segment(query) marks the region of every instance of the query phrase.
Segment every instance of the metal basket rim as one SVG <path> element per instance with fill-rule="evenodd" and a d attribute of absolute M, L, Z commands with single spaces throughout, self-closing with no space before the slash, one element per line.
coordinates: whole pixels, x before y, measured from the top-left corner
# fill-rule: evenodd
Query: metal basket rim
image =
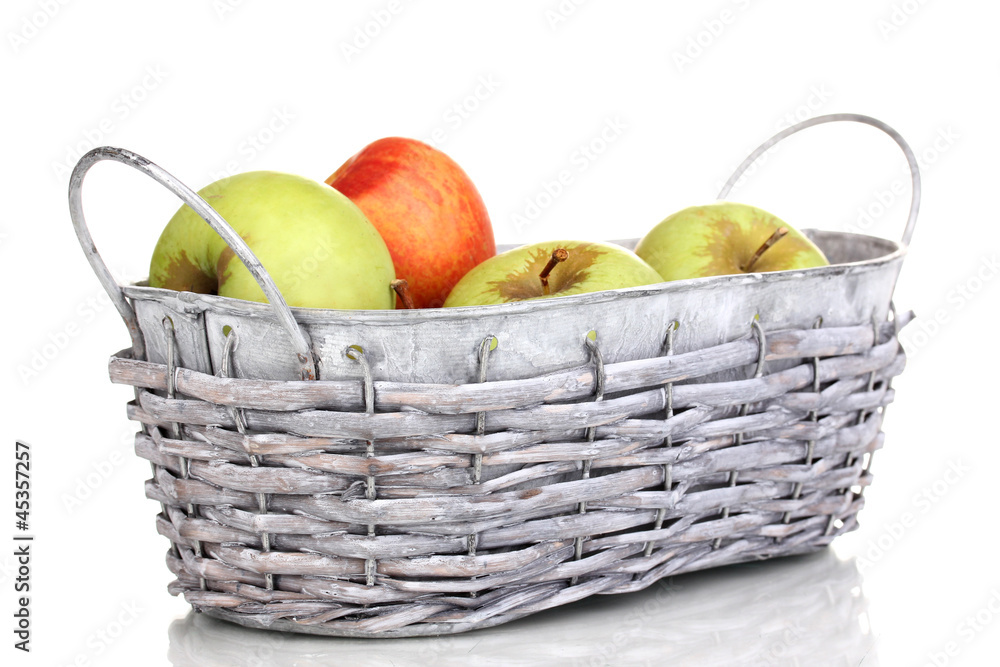
<path fill-rule="evenodd" d="M 428 321 L 449 321 L 474 319 L 485 312 L 521 315 L 552 308 L 569 308 L 611 302 L 618 299 L 630 299 L 668 292 L 723 289 L 730 286 L 766 282 L 788 282 L 793 287 L 802 275 L 837 277 L 851 273 L 865 273 L 904 259 L 909 247 L 899 242 L 880 237 L 849 232 L 807 229 L 802 232 L 811 235 L 849 237 L 859 241 L 883 246 L 887 252 L 874 258 L 805 269 L 718 276 L 664 282 L 650 285 L 492 305 L 406 310 L 346 310 L 291 307 L 296 320 L 304 324 L 348 321 L 361 325 L 410 325 Z M 134 283 L 122 287 L 125 296 L 132 300 L 182 303 L 191 308 L 254 317 L 273 317 L 273 307 L 265 302 L 253 302 L 224 296 L 183 292 Z"/>

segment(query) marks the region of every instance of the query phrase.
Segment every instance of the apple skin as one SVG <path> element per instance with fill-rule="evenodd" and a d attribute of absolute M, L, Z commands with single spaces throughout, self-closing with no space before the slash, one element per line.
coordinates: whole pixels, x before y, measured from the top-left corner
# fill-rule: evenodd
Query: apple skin
<path fill-rule="evenodd" d="M 348 198 L 319 182 L 299 176 L 271 171 L 254 171 L 223 178 L 203 188 L 199 194 L 243 237 L 267 270 L 290 306 L 314 308 L 358 309 L 393 309 L 396 297 L 389 286 L 395 275 L 389 251 L 376 230 Z M 149 284 L 153 287 L 212 294 L 266 303 L 264 294 L 248 270 L 209 225 L 189 207 L 184 204 L 164 227 L 150 262 Z"/>
<path fill-rule="evenodd" d="M 620 246 L 607 243 L 578 241 L 552 241 L 522 246 L 502 253 L 476 266 L 456 284 L 445 302 L 445 307 L 487 305 L 647 285 L 663 282 L 658 273 L 632 252 Z M 568 250 L 568 259 L 554 266 L 549 276 L 550 294 L 545 296 L 539 276 L 557 248 Z"/>
<path fill-rule="evenodd" d="M 821 250 L 805 236 L 770 213 L 750 205 L 728 202 L 716 202 L 711 204 L 686 208 L 669 216 L 652 229 L 637 244 L 635 252 L 652 266 L 667 281 L 722 275 L 812 268 L 830 264 Z M 749 272 L 742 269 L 767 239 L 780 227 L 787 227 L 789 233 L 761 255 Z"/>
<path fill-rule="evenodd" d="M 446 154 L 422 142 L 401 137 L 387 137 L 369 144 L 335 171 L 325 182 L 358 205 L 382 236 L 391 254 L 398 278 L 407 280 L 415 308 L 440 307 L 453 286 L 472 268 L 496 254 L 494 236 L 488 213 L 479 192 L 465 172 Z"/>

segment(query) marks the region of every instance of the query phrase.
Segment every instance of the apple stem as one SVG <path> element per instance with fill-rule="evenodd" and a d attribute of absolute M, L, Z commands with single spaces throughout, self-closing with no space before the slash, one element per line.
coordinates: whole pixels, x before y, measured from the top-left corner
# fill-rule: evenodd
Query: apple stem
<path fill-rule="evenodd" d="M 390 284 L 391 287 L 400 298 L 404 309 L 414 309 L 415 307 L 409 288 L 408 282 L 404 279 L 394 279 Z"/>
<path fill-rule="evenodd" d="M 763 254 L 786 235 L 788 234 L 789 230 L 786 226 L 781 226 L 759 247 L 750 259 L 741 269 L 745 272 L 750 272 L 753 267 Z"/>
<path fill-rule="evenodd" d="M 548 279 L 551 272 L 557 264 L 566 260 L 569 254 L 567 250 L 562 248 L 556 248 L 553 252 L 548 262 L 539 275 L 542 285 L 543 295 L 549 295 L 550 291 Z"/>

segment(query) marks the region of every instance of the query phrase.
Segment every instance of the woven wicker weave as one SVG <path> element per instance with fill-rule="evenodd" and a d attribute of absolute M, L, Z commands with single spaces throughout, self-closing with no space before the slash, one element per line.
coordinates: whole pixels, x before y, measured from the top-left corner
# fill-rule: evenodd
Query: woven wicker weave
<path fill-rule="evenodd" d="M 696 665 L 700 667 L 732 667 L 736 665 L 796 665 L 814 667 L 844 667 L 870 660 L 872 641 L 862 578 L 854 560 L 841 560 L 829 548 L 813 555 L 741 565 L 663 579 L 644 590 L 629 595 L 592 598 L 497 629 L 442 637 L 383 639 L 376 644 L 364 639 L 323 642 L 312 636 L 261 632 L 193 613 L 170 623 L 169 660 L 177 667 L 248 667 L 261 664 L 301 667 L 381 664 L 405 667 L 450 664 L 521 666 L 534 665 Z"/>
<path fill-rule="evenodd" d="M 454 330 L 453 348 L 420 361 L 436 381 L 415 379 L 411 353 L 383 345 L 374 364 L 365 346 L 330 347 L 345 331 L 360 338 L 385 334 L 358 315 L 338 316 L 336 311 L 290 312 L 265 272 L 260 281 L 296 351 L 290 356 L 266 311 L 232 307 L 222 298 L 178 299 L 159 290 L 118 287 L 97 254 L 83 220 L 79 191 L 85 171 L 100 158 L 124 161 L 168 184 L 215 226 L 254 273 L 263 269 L 206 203 L 153 164 L 121 149 L 96 149 L 83 158 L 71 181 L 71 210 L 82 245 L 129 327 L 134 346 L 111 357 L 111 380 L 137 388 L 128 416 L 142 423 L 135 451 L 153 464 L 145 495 L 161 504 L 156 529 L 172 542 L 166 563 L 177 578 L 170 589 L 206 613 L 250 626 L 332 635 L 383 637 L 454 633 L 497 624 L 592 595 L 639 590 L 668 575 L 731 563 L 813 551 L 855 527 L 874 451 L 881 447 L 883 410 L 894 398 L 891 381 L 905 366 L 897 335 L 911 314 L 894 315 L 888 303 L 905 247 L 879 259 L 876 245 L 851 250 L 863 237 L 829 235 L 832 251 L 847 264 L 805 272 L 719 280 L 673 291 L 670 285 L 502 310 L 490 323 L 518 328 L 523 337 L 512 353 L 491 335 L 464 349 L 471 330 L 461 315 L 429 316 L 431 338 Z M 774 317 L 748 320 L 737 330 L 699 304 L 726 304 L 729 321 L 748 295 L 769 302 Z M 562 327 L 559 308 L 604 318 L 596 336 Z M 582 365 L 538 353 L 565 348 L 567 340 L 584 352 Z M 384 314 L 396 333 L 409 320 Z M 915 204 L 903 240 L 908 242 L 916 212 Z M 670 320 L 671 306 L 688 321 Z M 538 340 L 524 340 L 536 322 Z M 541 371 L 525 374 L 526 360 Z"/>
<path fill-rule="evenodd" d="M 412 635 L 456 632 L 503 622 L 593 594 L 638 590 L 667 575 L 734 562 L 816 550 L 855 526 L 872 452 L 881 446 L 882 409 L 894 398 L 890 382 L 905 365 L 895 332 L 903 317 L 874 329 L 872 325 L 765 333 L 765 361 L 796 360 L 792 368 L 742 381 L 674 385 L 670 379 L 693 379 L 728 364 L 740 369 L 758 364 L 757 336 L 707 349 L 606 366 L 574 381 L 589 401 L 540 405 L 532 401 L 485 413 L 490 433 L 475 435 L 477 413 L 420 413 L 400 438 L 393 383 L 311 382 L 312 393 L 284 409 L 271 381 L 222 378 L 115 355 L 110 363 L 111 380 L 141 388 L 128 414 L 148 427 L 136 438 L 136 452 L 157 466 L 146 495 L 165 505 L 156 527 L 175 545 L 167 563 L 178 578 L 172 588 L 199 608 L 261 626 L 344 635 Z M 422 407 L 461 396 L 469 386 L 414 388 L 405 387 Z M 519 393 L 514 381 L 476 387 L 503 404 Z M 374 412 L 303 408 L 303 402 L 354 408 L 374 393 Z M 184 393 L 186 398 L 166 398 L 156 392 Z"/>

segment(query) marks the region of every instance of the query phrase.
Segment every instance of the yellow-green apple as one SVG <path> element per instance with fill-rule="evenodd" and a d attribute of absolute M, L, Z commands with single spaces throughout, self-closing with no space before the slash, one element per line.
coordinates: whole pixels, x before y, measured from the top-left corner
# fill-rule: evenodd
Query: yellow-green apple
<path fill-rule="evenodd" d="M 820 249 L 805 236 L 770 213 L 755 207 L 739 203 L 717 202 L 711 204 L 686 208 L 669 216 L 652 229 L 637 244 L 635 252 L 652 266 L 666 281 L 721 275 L 800 269 L 829 265 L 828 261 Z"/>
<path fill-rule="evenodd" d="M 456 162 L 439 150 L 413 139 L 388 137 L 369 144 L 335 171 L 326 182 L 356 203 L 382 235 L 390 251 L 398 278 L 407 280 L 414 308 L 440 307 L 453 286 L 473 267 L 496 254 L 494 237 L 489 217 L 481 196 L 471 180 Z"/>
<path fill-rule="evenodd" d="M 255 171 L 224 178 L 203 188 L 199 194 L 243 237 L 267 270 L 289 305 L 298 307 L 352 309 L 393 309 L 396 298 L 389 285 L 395 277 L 390 254 L 379 234 L 357 206 L 346 197 L 322 183 L 296 175 L 270 171 Z M 175 213 L 162 232 L 151 259 L 149 283 L 154 287 L 213 294 L 253 301 L 266 301 L 264 294 L 248 270 L 209 225 L 186 204 Z"/>
<path fill-rule="evenodd" d="M 476 266 L 455 285 L 445 302 L 446 307 L 496 304 L 654 284 L 663 281 L 657 272 L 632 252 L 620 246 L 607 243 L 578 241 L 552 241 L 523 246 L 504 252 Z"/>

